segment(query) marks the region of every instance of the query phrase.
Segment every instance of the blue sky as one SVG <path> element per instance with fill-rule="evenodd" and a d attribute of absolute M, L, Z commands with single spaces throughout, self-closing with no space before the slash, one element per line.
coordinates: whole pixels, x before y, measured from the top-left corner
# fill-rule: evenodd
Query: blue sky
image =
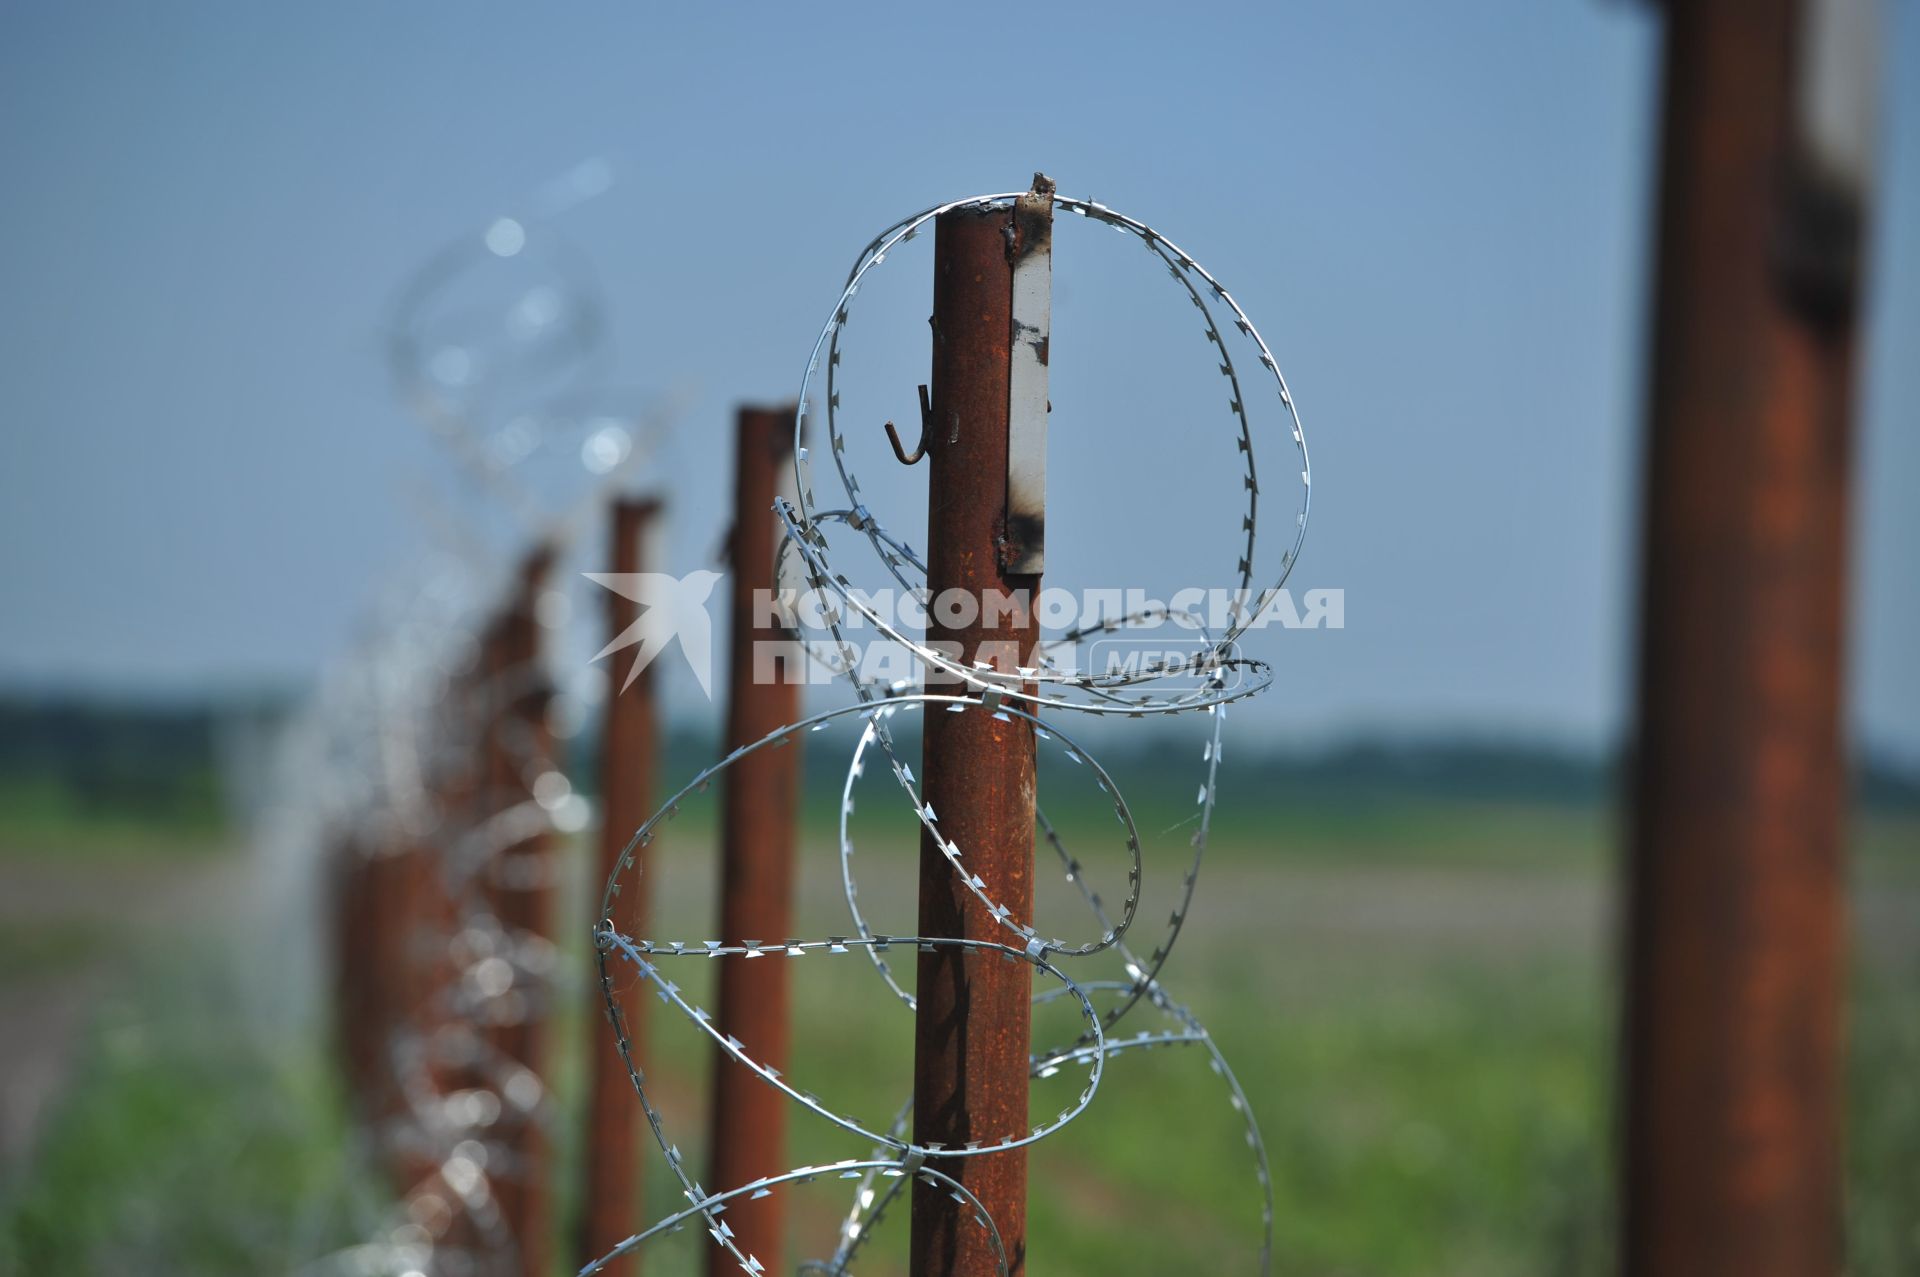
<path fill-rule="evenodd" d="M 448 466 L 392 397 L 382 362 L 382 322 L 398 283 L 451 237 L 472 232 L 584 157 L 611 157 L 616 186 L 561 220 L 609 299 L 618 380 L 684 394 L 677 431 L 650 476 L 676 510 L 667 568 L 706 567 L 720 532 L 730 405 L 790 396 L 852 254 L 893 217 L 957 195 L 1021 187 L 1036 167 L 1167 232 L 1225 280 L 1261 326 L 1297 394 L 1315 453 L 1315 517 L 1296 584 L 1347 590 L 1345 631 L 1277 638 L 1278 683 L 1257 714 L 1273 735 L 1302 739 L 1371 728 L 1518 731 L 1599 742 L 1619 731 L 1627 681 L 1657 27 L 1647 5 L 1506 2 L 1058 8 L 960 26 L 910 6 L 9 5 L 0 17 L 0 396 L 0 680 L 175 688 L 307 678 L 352 641 L 381 585 L 427 539 L 408 495 Z M 1852 704 L 1866 737 L 1920 757 L 1920 608 L 1912 584 L 1920 514 L 1904 490 L 1920 470 L 1920 76 L 1893 74 L 1920 55 L 1920 14 L 1890 5 L 1882 213 L 1872 293 L 1859 472 Z M 1151 335 L 1164 294 L 1138 262 L 1062 237 L 1055 346 L 1081 356 L 1075 403 L 1057 401 L 1050 525 L 1140 530 L 1117 563 L 1085 562 L 1099 585 L 1126 584 L 1131 571 L 1216 579 L 1212 452 L 1191 458 L 1127 344 Z M 874 420 L 906 413 L 924 346 L 924 256 L 874 301 L 864 375 Z M 881 495 L 915 506 L 919 471 L 884 478 Z"/>

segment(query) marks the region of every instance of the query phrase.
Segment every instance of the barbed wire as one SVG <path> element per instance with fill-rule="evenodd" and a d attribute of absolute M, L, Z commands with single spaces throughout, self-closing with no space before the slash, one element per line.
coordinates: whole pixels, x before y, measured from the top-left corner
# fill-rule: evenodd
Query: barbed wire
<path fill-rule="evenodd" d="M 1016 192 L 950 201 L 896 222 L 863 248 L 810 356 L 799 394 L 794 455 L 795 500 L 775 503 L 784 535 L 775 571 L 795 569 L 830 603 L 821 610 L 826 638 L 800 637 L 807 654 L 848 679 L 855 702 L 806 716 L 734 750 L 701 772 L 635 831 L 604 890 L 592 939 L 605 1009 L 634 1091 L 687 1205 L 581 1269 L 584 1277 L 654 1237 L 698 1220 L 745 1273 L 760 1274 L 765 1262 L 742 1248 L 723 1218 L 729 1202 L 831 1175 L 855 1182 L 833 1255 L 801 1264 L 802 1273 L 842 1275 L 904 1186 L 916 1179 L 954 1194 L 986 1236 L 1000 1273 L 1008 1268 L 997 1222 L 959 1182 L 927 1161 L 990 1155 L 1045 1140 L 1088 1112 L 1100 1088 L 1107 1059 L 1128 1051 L 1185 1045 L 1203 1050 L 1244 1124 L 1262 1204 L 1259 1270 L 1269 1271 L 1272 1247 L 1272 1184 L 1262 1140 L 1245 1093 L 1205 1026 L 1169 993 L 1161 975 L 1188 917 L 1214 813 L 1226 708 L 1272 684 L 1272 668 L 1235 647 L 1287 581 L 1303 544 L 1311 499 L 1311 469 L 1301 420 L 1275 358 L 1239 304 L 1209 272 L 1157 230 L 1094 201 L 1054 197 L 1054 206 L 1137 238 L 1162 263 L 1197 310 L 1227 383 L 1246 499 L 1230 622 L 1216 634 L 1189 617 L 1202 640 L 1192 653 L 1102 675 L 1051 657 L 1095 634 L 1171 613 L 1163 606 L 1077 629 L 1044 648 L 1035 665 L 1006 670 L 959 661 L 894 626 L 833 564 L 828 528 L 861 532 L 884 571 L 909 592 L 926 588 L 927 566 L 866 504 L 838 424 L 843 338 L 853 300 L 870 274 L 933 219 L 951 210 L 1009 208 Z M 899 946 L 914 952 L 960 949 L 1025 963 L 1054 983 L 1034 997 L 1035 1006 L 1069 999 L 1085 1024 L 1075 1035 L 1030 1053 L 1030 1075 L 1050 1078 L 1070 1067 L 1087 1069 L 1084 1089 L 1053 1118 L 952 1146 L 910 1137 L 911 1102 L 879 1125 L 824 1103 L 717 1028 L 709 1012 L 685 996 L 667 969 L 688 958 L 790 961 L 862 953 L 897 1000 L 911 1009 L 915 997 L 894 978 L 885 956 Z M 853 927 L 850 935 L 741 941 L 632 938 L 615 926 L 615 899 L 642 870 L 638 853 L 689 799 L 746 756 L 790 745 L 798 736 L 858 724 L 841 797 L 840 879 Z M 969 867 L 968 851 L 947 835 L 897 748 L 889 722 L 899 714 L 977 713 L 1030 724 L 1036 739 L 1081 768 L 1113 806 L 1128 859 L 1127 887 L 1117 911 L 1111 910 L 1057 826 L 1039 808 L 1037 826 L 1100 930 L 1096 939 L 1074 942 L 1021 921 Z M 868 1158 L 809 1166 L 711 1192 L 694 1178 L 650 1093 L 621 1008 L 619 971 L 643 982 L 730 1057 L 795 1104 L 871 1145 Z M 1132 811 L 1107 770 L 1057 723 L 1066 714 L 1133 718 L 1191 712 L 1210 717 L 1189 863 L 1165 932 L 1143 960 L 1128 943 L 1141 901 L 1144 859 Z M 876 933 L 860 909 L 851 822 L 855 785 L 876 746 L 930 843 L 1007 934 L 998 939 Z M 1258 484 L 1246 394 L 1212 307 L 1223 306 L 1272 379 L 1299 461 L 1299 505 L 1274 584 L 1254 594 Z M 955 692 L 917 691 L 917 682 L 864 680 L 848 630 L 851 615 L 912 657 L 930 684 L 944 680 Z M 828 451 L 847 504 L 824 509 L 816 500 L 806 432 L 814 381 L 825 368 Z M 1066 966 L 1103 955 L 1120 959 L 1126 979 L 1075 979 Z M 1123 1036 L 1115 1031 L 1143 1004 L 1172 1026 Z M 1186 676 L 1200 681 L 1184 689 L 1164 690 L 1165 683 Z"/>
<path fill-rule="evenodd" d="M 522 850 L 537 840 L 585 825 L 584 805 L 563 782 L 530 726 L 529 706 L 547 687 L 544 669 L 525 663 L 415 685 L 416 703 L 371 720 L 379 735 L 402 737 L 398 725 L 418 716 L 431 723 L 423 756 L 398 771 L 422 771 L 422 789 L 408 798 L 430 805 L 401 821 L 395 792 L 370 779 L 359 792 L 360 806 L 342 812 L 331 841 L 346 850 L 348 875 L 362 862 L 412 862 L 424 882 L 383 881 L 381 887 L 412 909 L 393 920 L 387 948 L 398 960 L 376 976 L 404 990 L 383 1032 L 363 1101 L 370 1161 L 402 1182 L 399 1197 L 374 1220 L 367 1240 L 308 1264 L 303 1273 L 503 1275 L 517 1270 L 520 1240 L 501 1205 L 503 1187 L 520 1184 L 535 1170 L 516 1156 L 527 1128 L 551 1125 L 555 1106 L 545 1080 L 499 1041 L 500 1031 L 546 1018 L 553 1008 L 558 959 L 550 939 L 501 917 L 494 892 L 538 887 L 542 863 Z M 423 652 L 384 652 L 385 659 L 420 670 Z M 367 733 L 369 719 L 342 727 Z M 382 755 L 405 752 L 390 741 Z"/>
<path fill-rule="evenodd" d="M 402 893 L 393 967 L 373 975 L 403 989 L 375 1049 L 362 1119 L 369 1161 L 402 1187 L 348 1248 L 316 1259 L 302 1272 L 487 1277 L 519 1272 L 523 1246 L 505 1198 L 545 1172 L 522 1157 L 530 1133 L 552 1126 L 557 1105 L 535 1061 L 519 1058 L 503 1036 L 550 1017 L 563 988 L 557 948 L 539 928 L 503 916 L 500 894 L 548 889 L 554 869 L 545 840 L 586 827 L 589 812 L 554 757 L 548 716 L 556 686 L 542 634 L 558 627 L 527 580 L 532 561 L 502 561 L 470 529 L 454 527 L 423 587 L 399 590 L 404 605 L 377 625 L 375 639 L 323 699 L 335 764 L 302 780 L 325 793 L 321 841 L 342 853 L 337 876 L 349 882 L 379 864 L 405 865 L 417 880 L 381 884 L 389 894 Z M 537 555 L 556 558 L 595 518 L 666 433 L 675 409 L 669 402 L 605 382 L 607 311 L 590 265 L 550 221 L 559 212 L 606 189 L 610 174 L 590 161 L 534 195 L 526 211 L 498 218 L 434 254 L 398 292 L 388 325 L 387 363 L 398 397 L 441 443 L 485 505 L 482 517 L 507 516 L 516 543 L 532 536 Z M 499 627 L 522 626 L 524 652 L 504 652 Z M 544 486 L 527 470 L 551 462 Z"/>

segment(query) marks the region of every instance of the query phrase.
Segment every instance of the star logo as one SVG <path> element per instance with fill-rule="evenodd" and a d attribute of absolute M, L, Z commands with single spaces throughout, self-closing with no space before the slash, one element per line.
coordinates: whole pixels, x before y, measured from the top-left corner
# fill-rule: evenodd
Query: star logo
<path fill-rule="evenodd" d="M 629 646 L 639 648 L 620 690 L 624 692 L 669 643 L 676 640 L 704 693 L 711 699 L 712 625 L 706 602 L 723 574 L 702 568 L 679 578 L 663 573 L 584 573 L 588 579 L 638 604 L 640 612 L 637 620 L 614 638 L 592 659 L 598 661 Z"/>

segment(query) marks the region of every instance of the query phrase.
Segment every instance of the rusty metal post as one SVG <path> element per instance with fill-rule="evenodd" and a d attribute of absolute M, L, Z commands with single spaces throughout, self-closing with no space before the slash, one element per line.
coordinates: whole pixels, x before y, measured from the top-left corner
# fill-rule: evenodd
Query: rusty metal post
<path fill-rule="evenodd" d="M 550 689 L 539 667 L 542 649 L 537 603 L 552 565 L 552 549 L 540 546 L 524 562 L 514 593 L 486 643 L 494 659 L 488 671 L 515 695 L 498 709 L 486 739 L 487 798 L 498 808 L 531 798 L 534 779 L 552 765 L 552 742 L 546 719 Z M 524 1277 L 546 1277 L 552 1226 L 547 1137 L 537 1118 L 523 1121 L 511 1148 L 512 1164 L 496 1182 L 501 1212 L 513 1232 Z M 496 914 L 507 931 L 550 941 L 554 937 L 553 839 L 541 833 L 512 846 L 494 862 L 489 887 Z M 548 990 L 530 986 L 521 993 L 521 1016 L 497 1028 L 492 1037 L 499 1050 L 544 1082 L 548 1077 L 546 1033 L 541 1004 Z"/>
<path fill-rule="evenodd" d="M 928 617 L 928 641 L 956 645 L 963 664 L 1013 650 L 1022 666 L 1033 664 L 1039 574 L 1007 572 L 1008 561 L 1036 562 L 1041 526 L 1009 526 L 1010 397 L 1014 387 L 1015 258 L 1039 234 L 1050 234 L 1051 202 L 1042 225 L 1007 210 L 954 209 L 937 218 L 933 291 L 928 552 L 928 585 L 936 599 L 950 589 L 980 600 L 989 590 L 1028 600 L 1011 614 L 978 607 L 973 624 L 955 628 Z M 918 953 L 913 1128 L 915 1142 L 953 1147 L 1027 1134 L 1031 967 L 997 953 L 935 947 Z M 1028 722 L 970 710 L 925 715 L 922 765 L 924 798 L 938 813 L 941 829 L 1017 923 L 1032 923 L 1036 744 Z M 949 1190 L 915 1178 L 912 1193 L 910 1255 L 914 1277 L 984 1277 L 995 1269 L 987 1237 Z M 929 1161 L 973 1191 L 1000 1229 L 1012 1275 L 1025 1272 L 1026 1152 L 1022 1149 L 975 1157 Z M 922 829 L 918 933 L 1005 942 L 1013 937 L 960 882 L 931 832 Z"/>
<path fill-rule="evenodd" d="M 1628 896 L 1622 1270 L 1633 1277 L 1816 1277 L 1841 1271 L 1841 1013 L 1845 955 L 1842 829 L 1846 790 L 1840 703 L 1854 333 L 1867 154 L 1842 119 L 1859 65 L 1833 70 L 1830 19 L 1849 5 L 1788 0 L 1677 0 L 1667 5 L 1657 296 L 1646 460 L 1638 701 Z"/>
<path fill-rule="evenodd" d="M 775 675 L 767 656 L 791 636 L 756 611 L 756 597 L 772 598 L 776 536 L 773 504 L 791 455 L 795 425 L 794 410 L 743 408 L 738 412 L 734 515 L 728 553 L 731 571 L 726 747 L 730 750 L 758 739 L 799 717 L 800 684 Z M 745 756 L 722 779 L 720 939 L 726 944 L 777 943 L 790 937 L 801 746 L 797 742 Z M 717 1191 L 785 1170 L 786 1098 L 715 1046 L 709 1184 Z M 785 1071 L 790 1043 L 788 963 L 735 955 L 720 959 L 716 1029 L 738 1040 L 753 1059 Z M 785 1203 L 778 1193 L 755 1200 L 734 1200 L 724 1216 L 740 1249 L 776 1271 L 784 1248 Z M 709 1274 L 737 1273 L 739 1265 L 717 1244 L 708 1247 Z"/>
<path fill-rule="evenodd" d="M 335 1011 L 338 1046 L 347 1080 L 348 1100 L 357 1119 L 371 1125 L 372 1095 L 377 1068 L 372 991 L 378 976 L 369 970 L 374 940 L 371 897 L 372 875 L 370 855 L 357 836 L 343 835 L 334 845 L 333 919 L 334 927 L 332 938 L 336 988 Z"/>
<path fill-rule="evenodd" d="M 369 911 L 364 972 L 370 980 L 364 1012 L 370 1043 L 371 1091 L 363 1096 L 382 1165 L 396 1184 L 405 1184 L 406 1165 L 393 1146 L 394 1122 L 405 1110 L 393 1053 L 394 1039 L 413 1014 L 412 993 L 415 985 L 410 953 L 420 919 L 412 883 L 419 860 L 418 850 L 399 831 L 386 831 L 370 853 L 363 881 Z"/>
<path fill-rule="evenodd" d="M 641 1229 L 641 1114 L 616 1043 L 608 1033 L 598 996 L 589 1017 L 589 1089 L 585 1145 L 586 1169 L 577 1261 L 583 1267 Z M 605 711 L 600 764 L 602 818 L 592 887 L 596 890 L 612 876 L 632 834 L 651 813 L 657 742 L 656 708 L 651 673 L 643 665 L 622 678 L 615 663 Z M 658 500 L 627 499 L 616 502 L 612 512 L 612 572 L 626 575 L 650 570 L 646 544 L 662 506 Z M 626 935 L 646 935 L 653 878 L 650 850 L 636 849 L 637 870 L 615 903 L 622 912 L 611 920 Z M 617 1000 L 634 1060 L 642 1061 L 647 999 L 637 981 L 620 994 L 610 982 L 600 994 Z M 637 602 L 612 590 L 607 592 L 609 641 L 616 641 L 640 616 Z M 640 1270 L 637 1254 L 615 1260 L 602 1270 L 611 1277 L 633 1277 Z"/>
<path fill-rule="evenodd" d="M 457 923 L 455 902 L 445 888 L 444 865 L 430 832 L 427 837 L 409 837 L 409 844 L 400 857 L 401 878 L 397 890 L 405 902 L 398 915 L 396 945 L 403 965 L 395 985 L 400 1008 L 392 1034 L 404 1034 L 428 1048 L 426 1067 L 437 1087 L 448 1086 L 451 1070 L 433 1057 L 432 1044 L 451 1018 L 445 995 L 452 976 L 450 942 Z M 439 1158 L 413 1141 L 404 1141 L 388 1153 L 402 1190 L 429 1180 L 439 1167 Z M 395 1077 L 396 1088 L 388 1100 L 390 1116 L 411 1126 L 411 1117 Z M 442 780 L 435 778 L 435 799 L 443 805 L 446 795 Z M 389 1071 L 402 1066 L 389 1045 Z"/>
<path fill-rule="evenodd" d="M 350 839 L 339 899 L 345 925 L 336 938 L 341 982 L 341 1033 L 349 1067 L 351 1097 L 358 1120 L 375 1138 L 383 1169 L 394 1173 L 396 1183 L 406 1183 L 388 1144 L 392 1121 L 403 1107 L 391 1051 L 394 1035 L 412 1011 L 410 996 L 414 981 L 408 948 L 415 922 L 409 880 L 418 856 L 398 834 L 360 835 Z"/>

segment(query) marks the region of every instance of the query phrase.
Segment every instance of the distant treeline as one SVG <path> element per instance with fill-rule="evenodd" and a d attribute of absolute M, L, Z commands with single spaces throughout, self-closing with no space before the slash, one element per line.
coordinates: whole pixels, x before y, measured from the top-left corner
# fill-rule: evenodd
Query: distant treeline
<path fill-rule="evenodd" d="M 229 727 L 242 720 L 257 723 L 286 705 L 271 698 L 154 701 L 0 693 L 0 815 L 129 818 L 213 825 L 225 818 L 220 771 Z M 1619 792 L 1620 760 L 1612 755 L 1534 742 L 1431 735 L 1416 739 L 1367 738 L 1310 750 L 1266 749 L 1244 736 L 1229 743 L 1220 780 L 1235 793 L 1257 792 L 1288 803 L 1450 799 L 1473 802 L 1597 803 L 1611 800 Z M 1132 733 L 1090 746 L 1130 794 L 1189 788 L 1200 771 L 1198 734 L 1135 722 Z M 1920 811 L 1920 777 L 1869 755 L 1856 760 L 1856 795 L 1871 809 Z M 719 756 L 714 734 L 676 727 L 664 739 L 662 794 Z M 824 733 L 806 753 L 808 800 L 836 804 L 850 732 Z M 589 729 L 572 746 L 573 775 L 590 792 L 597 785 L 596 733 Z M 905 722 L 895 732 L 902 751 L 912 763 L 919 759 L 917 729 Z"/>
<path fill-rule="evenodd" d="M 273 713 L 272 703 L 183 699 L 147 702 L 68 695 L 0 694 L 0 815 L 10 827 L 59 827 L 90 823 L 138 822 L 151 826 L 204 830 L 217 829 L 227 818 L 220 753 L 224 730 L 242 714 Z"/>
<path fill-rule="evenodd" d="M 1432 800 L 1588 804 L 1614 801 L 1620 794 L 1622 764 L 1618 754 L 1526 740 L 1440 735 L 1395 739 L 1382 735 L 1313 748 L 1288 749 L 1230 737 L 1220 768 L 1220 784 L 1238 794 L 1259 793 L 1290 804 Z M 1188 791 L 1201 772 L 1200 735 L 1133 722 L 1134 732 L 1107 742 L 1087 743 L 1128 794 L 1167 788 Z M 1855 799 L 1871 810 L 1920 811 L 1920 776 L 1864 751 L 1855 757 Z M 806 755 L 807 793 L 837 805 L 852 735 L 836 730 L 822 735 Z M 675 788 L 720 756 L 715 734 L 681 728 L 666 733 L 662 782 Z M 597 779 L 595 734 L 587 732 L 576 743 L 577 776 L 591 786 Z M 917 768 L 921 750 L 916 726 L 906 722 L 893 731 L 901 754 Z"/>

